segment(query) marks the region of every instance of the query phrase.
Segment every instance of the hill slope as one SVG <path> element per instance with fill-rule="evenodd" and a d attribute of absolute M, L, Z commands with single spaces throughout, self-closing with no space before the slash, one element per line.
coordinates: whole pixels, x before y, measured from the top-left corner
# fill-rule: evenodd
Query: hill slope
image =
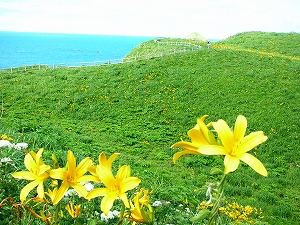
<path fill-rule="evenodd" d="M 244 48 L 245 49 L 250 49 L 259 51 L 263 51 L 272 53 L 276 53 L 284 55 L 300 57 L 299 51 L 300 45 L 300 34 L 294 33 L 279 33 L 257 32 L 247 32 L 245 33 L 240 33 L 219 42 L 219 44 L 223 44 L 227 46 Z"/>
<path fill-rule="evenodd" d="M 248 119 L 249 131 L 264 130 L 269 140 L 255 151 L 256 156 L 263 162 L 269 173 L 268 178 L 261 177 L 246 165 L 241 165 L 235 173 L 230 174 L 226 194 L 231 200 L 261 208 L 266 212 L 265 220 L 272 224 L 296 224 L 299 216 L 300 176 L 299 144 L 300 110 L 299 106 L 300 90 L 299 80 L 300 76 L 300 61 L 243 51 L 224 49 L 220 50 L 212 48 L 198 51 L 131 63 L 97 67 L 40 71 L 28 71 L 23 73 L 1 74 L 1 92 L 3 105 L 0 123 L 0 134 L 6 133 L 17 141 L 24 141 L 29 143 L 31 149 L 45 148 L 45 157 L 50 157 L 53 151 L 62 156 L 70 148 L 77 154 L 90 156 L 96 160 L 100 152 L 112 153 L 120 151 L 121 157 L 117 162 L 130 165 L 133 173 L 142 179 L 142 185 L 154 191 L 154 198 L 170 201 L 179 205 L 186 199 L 193 200 L 194 190 L 203 186 L 210 177 L 209 172 L 212 166 L 222 165 L 222 161 L 219 157 L 197 156 L 184 156 L 174 165 L 171 158 L 178 149 L 170 149 L 170 146 L 181 139 L 188 140 L 186 132 L 195 125 L 196 119 L 206 114 L 210 115 L 209 122 L 222 118 L 232 126 L 238 114 L 242 114 Z M 223 41 L 223 45 L 249 47 L 260 43 L 261 49 L 267 49 L 289 55 L 294 55 L 293 47 L 270 49 L 272 45 L 264 45 L 265 41 L 252 39 L 252 44 L 243 45 L 244 34 Z M 205 192 L 201 194 L 201 199 L 205 198 Z"/>

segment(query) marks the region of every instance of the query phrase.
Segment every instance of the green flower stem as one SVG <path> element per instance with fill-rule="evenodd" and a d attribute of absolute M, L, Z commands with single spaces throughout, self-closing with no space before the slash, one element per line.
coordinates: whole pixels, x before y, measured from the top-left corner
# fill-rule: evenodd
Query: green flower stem
<path fill-rule="evenodd" d="M 228 174 L 224 174 L 222 178 L 218 187 L 218 189 L 219 193 L 223 191 L 223 187 L 225 180 L 225 179 L 227 175 Z"/>
<path fill-rule="evenodd" d="M 52 224 L 54 225 L 59 224 L 59 214 L 61 210 L 61 203 L 60 202 L 56 205 L 55 210 L 53 220 L 54 218 L 54 220 Z"/>
<path fill-rule="evenodd" d="M 125 206 L 123 202 L 122 203 L 122 207 L 120 213 L 120 219 L 117 224 L 117 225 L 121 225 L 123 223 L 125 210 Z"/>
<path fill-rule="evenodd" d="M 223 196 L 223 191 L 224 193 L 223 189 L 226 176 L 226 174 L 224 174 L 222 178 L 218 187 L 218 190 L 217 199 L 212 210 L 211 209 L 210 216 L 208 221 L 208 225 L 212 225 L 214 224 L 214 220 L 216 216 L 219 209 L 220 202 Z"/>

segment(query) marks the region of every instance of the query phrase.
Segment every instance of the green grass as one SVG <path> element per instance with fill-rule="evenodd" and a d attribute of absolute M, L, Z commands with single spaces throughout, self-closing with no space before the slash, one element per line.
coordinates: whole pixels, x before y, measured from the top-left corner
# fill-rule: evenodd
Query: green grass
<path fill-rule="evenodd" d="M 174 49 L 176 51 L 183 51 L 184 49 L 187 51 L 195 49 L 195 46 L 199 46 L 206 47 L 207 43 L 196 41 L 185 39 L 163 38 L 165 39 L 160 40 L 156 42 L 155 40 L 150 40 L 146 42 L 144 42 L 135 47 L 125 58 L 129 58 L 138 56 L 153 55 L 161 55 L 161 53 L 174 53 Z M 178 43 L 178 45 L 170 44 L 172 43 Z"/>
<path fill-rule="evenodd" d="M 236 46 L 248 49 L 251 49 L 273 53 L 277 53 L 289 56 L 295 56 L 299 57 L 299 46 L 300 48 L 299 39 L 299 34 L 291 32 L 292 33 L 278 33 L 272 32 L 274 33 L 258 32 L 248 32 L 244 33 L 240 33 L 219 42 L 219 43 L 224 44 L 227 46 Z"/>
<path fill-rule="evenodd" d="M 266 178 L 262 177 L 245 164 L 241 164 L 236 172 L 230 173 L 225 191 L 229 201 L 237 201 L 242 204 L 250 204 L 255 207 L 264 209 L 265 220 L 271 224 L 298 224 L 299 212 L 300 180 L 299 137 L 300 61 L 250 52 L 227 49 L 219 50 L 214 48 L 212 43 L 212 48 L 203 50 L 130 63 L 107 66 L 22 72 L 9 74 L 1 73 L 1 101 L 3 105 L 0 123 L 0 133 L 13 137 L 15 142 L 27 142 L 31 150 L 45 148 L 44 157 L 50 159 L 52 151 L 64 158 L 69 148 L 78 157 L 90 156 L 96 161 L 99 153 L 104 152 L 109 155 L 115 152 L 122 153 L 116 163 L 130 165 L 133 174 L 142 180 L 141 185 L 154 191 L 152 196 L 153 200 L 166 200 L 178 205 L 187 200 L 200 202 L 206 197 L 203 192 L 200 199 L 194 196 L 194 190 L 199 190 L 207 181 L 219 179 L 209 175 L 210 169 L 215 166 L 222 168 L 223 163 L 222 158 L 205 156 L 184 156 L 174 165 L 171 156 L 180 149 L 170 149 L 171 145 L 183 139 L 188 140 L 186 132 L 196 124 L 196 119 L 206 114 L 210 116 L 208 120 L 214 121 L 221 118 L 233 127 L 236 118 L 240 113 L 248 119 L 248 132 L 262 130 L 268 136 L 268 140 L 252 153 L 264 163 L 270 175 Z M 220 42 L 225 45 L 293 56 L 299 51 L 300 34 L 259 33 L 240 34 Z M 155 46 L 141 45 L 134 51 L 158 51 Z"/>

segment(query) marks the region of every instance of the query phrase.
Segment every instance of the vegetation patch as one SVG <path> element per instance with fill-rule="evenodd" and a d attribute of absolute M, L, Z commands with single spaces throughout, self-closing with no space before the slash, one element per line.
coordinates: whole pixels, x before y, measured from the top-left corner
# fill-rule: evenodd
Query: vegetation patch
<path fill-rule="evenodd" d="M 137 177 L 141 180 L 140 186 L 148 190 L 155 217 L 158 224 L 191 224 L 190 219 L 198 214 L 202 201 L 209 201 L 206 195 L 207 182 L 218 182 L 223 176 L 210 174 L 211 168 L 216 167 L 224 171 L 223 156 L 189 155 L 182 157 L 174 165 L 172 156 L 182 149 L 170 148 L 173 144 L 182 140 L 189 141 L 187 131 L 195 127 L 198 118 L 209 114 L 208 122 L 223 119 L 232 127 L 238 115 L 244 115 L 248 121 L 247 135 L 255 131 L 262 131 L 269 139 L 250 152 L 261 161 L 268 172 L 268 177 L 262 176 L 242 162 L 236 171 L 227 175 L 224 193 L 228 204 L 224 201 L 224 210 L 223 224 L 235 223 L 228 214 L 236 209 L 250 214 L 250 205 L 253 210 L 252 219 L 261 224 L 298 224 L 300 187 L 299 177 L 300 173 L 299 144 L 300 108 L 297 100 L 300 99 L 300 62 L 298 58 L 300 35 L 295 33 L 287 34 L 252 32 L 239 34 L 217 43 L 212 43 L 209 49 L 204 46 L 198 50 L 128 63 L 94 67 L 78 68 L 61 68 L 53 70 L 46 70 L 6 73 L 0 72 L 1 88 L 1 105 L 0 134 L 12 138 L 11 143 L 28 143 L 27 150 L 36 152 L 43 147 L 43 161 L 51 165 L 51 157 L 54 153 L 61 168 L 66 165 L 68 150 L 73 151 L 78 163 L 88 156 L 97 164 L 100 153 L 104 152 L 108 157 L 115 153 L 121 154 L 114 162 L 114 174 L 123 165 L 130 166 L 132 176 Z M 4 147 L 0 151 L 0 159 L 10 158 L 13 162 L 0 164 L 0 218 L 7 223 L 17 222 L 17 216 L 11 210 L 12 206 L 17 207 L 20 202 L 19 193 L 28 181 L 15 179 L 10 175 L 17 171 L 26 170 L 24 163 L 25 152 Z M 101 219 L 100 201 L 94 198 L 90 204 L 86 202 L 82 203 L 83 222 L 88 217 L 98 225 Z M 159 45 L 152 40 L 142 44 L 133 51 L 134 55 L 160 51 L 180 46 Z M 41 224 L 40 220 L 28 212 L 22 216 L 22 224 Z M 155 201 L 161 201 L 161 207 L 153 206 Z M 65 219 L 70 214 L 62 208 Z M 81 200 L 75 196 L 74 203 L 78 204 Z M 121 203 L 111 210 L 120 210 Z M 29 197 L 34 197 L 37 193 L 32 191 Z M 68 221 L 74 222 L 73 218 L 69 217 Z M 245 223 L 251 220 L 238 220 Z M 117 223 L 112 219 L 111 224 Z"/>

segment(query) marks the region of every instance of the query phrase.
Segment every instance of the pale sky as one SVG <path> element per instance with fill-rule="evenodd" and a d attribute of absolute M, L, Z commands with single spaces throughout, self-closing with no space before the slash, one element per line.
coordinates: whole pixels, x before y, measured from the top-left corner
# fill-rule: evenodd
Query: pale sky
<path fill-rule="evenodd" d="M 115 35 L 177 37 L 182 38 L 193 32 L 197 32 L 208 39 L 223 39 L 238 33 L 248 31 L 287 32 L 295 32 L 300 33 L 300 0 L 118 0 L 8 0 L 0 0 L 0 31 L 17 31 L 63 33 L 104 34 Z"/>

